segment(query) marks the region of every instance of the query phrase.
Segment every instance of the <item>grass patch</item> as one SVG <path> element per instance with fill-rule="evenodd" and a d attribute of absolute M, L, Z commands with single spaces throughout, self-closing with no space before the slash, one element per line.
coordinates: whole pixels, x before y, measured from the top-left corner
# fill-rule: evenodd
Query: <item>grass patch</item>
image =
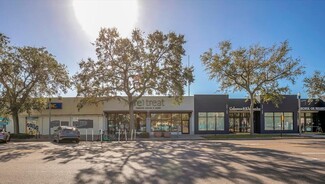
<path fill-rule="evenodd" d="M 212 139 L 210 140 L 219 139 L 247 139 L 264 138 L 278 138 L 282 136 L 283 137 L 300 137 L 296 135 L 284 134 L 255 134 L 251 135 L 248 133 L 239 133 L 237 134 L 223 134 L 211 135 L 201 136 L 204 137 L 206 139 Z"/>

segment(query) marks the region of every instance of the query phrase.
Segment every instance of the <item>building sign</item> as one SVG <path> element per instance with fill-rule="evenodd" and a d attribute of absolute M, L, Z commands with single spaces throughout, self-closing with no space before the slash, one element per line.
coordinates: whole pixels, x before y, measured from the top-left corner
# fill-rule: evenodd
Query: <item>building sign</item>
<path fill-rule="evenodd" d="M 301 110 L 306 111 L 325 111 L 325 107 L 301 107 L 300 111 Z"/>
<path fill-rule="evenodd" d="M 232 111 L 249 111 L 250 109 L 250 107 L 229 107 L 229 110 Z M 254 111 L 260 111 L 260 108 L 253 108 Z"/>
<path fill-rule="evenodd" d="M 0 117 L 0 126 L 8 125 L 9 123 L 9 118 L 6 118 Z"/>
<path fill-rule="evenodd" d="M 62 103 L 51 103 L 51 109 L 62 109 Z M 49 107 L 45 108 L 48 109 L 49 109 Z"/>
<path fill-rule="evenodd" d="M 149 110 L 154 109 L 160 109 L 165 106 L 165 102 L 164 99 L 141 99 L 137 101 L 134 106 L 135 106 L 135 109 L 145 109 Z"/>

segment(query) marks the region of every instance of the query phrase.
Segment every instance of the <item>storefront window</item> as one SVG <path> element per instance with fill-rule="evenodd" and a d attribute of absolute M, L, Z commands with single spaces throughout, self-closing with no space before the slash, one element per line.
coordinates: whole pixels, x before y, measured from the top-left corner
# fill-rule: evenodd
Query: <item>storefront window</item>
<path fill-rule="evenodd" d="M 220 130 L 224 130 L 224 113 L 222 112 L 199 112 L 198 115 L 198 125 L 199 131 L 211 131 Z"/>
<path fill-rule="evenodd" d="M 110 133 L 114 133 L 118 131 L 119 129 L 123 131 L 123 130 L 127 129 L 125 130 L 129 131 L 130 125 L 130 117 L 128 113 L 108 113 L 107 115 L 108 123 L 107 128 L 108 126 L 108 130 Z M 134 115 L 135 121 L 134 119 L 135 128 L 137 132 L 145 132 L 146 130 L 146 114 L 144 113 L 135 113 Z"/>
<path fill-rule="evenodd" d="M 283 128 L 282 127 L 281 116 L 284 114 L 282 113 L 274 113 L 274 124 L 275 130 L 282 130 Z"/>
<path fill-rule="evenodd" d="M 293 130 L 293 113 L 291 112 L 269 112 L 264 114 L 265 121 L 265 130 Z"/>
<path fill-rule="evenodd" d="M 198 122 L 199 124 L 199 131 L 205 131 L 207 130 L 207 126 L 206 113 L 199 112 Z"/>
<path fill-rule="evenodd" d="M 188 130 L 189 120 L 189 113 L 152 113 L 151 116 L 151 131 L 163 131 L 178 132 L 182 130 L 183 128 L 183 134 L 186 127 Z"/>
<path fill-rule="evenodd" d="M 293 113 L 284 113 L 284 130 L 293 130 Z"/>
<path fill-rule="evenodd" d="M 224 120 L 224 113 L 218 113 L 217 116 L 217 130 L 224 130 L 225 127 L 223 126 L 225 125 Z"/>
<path fill-rule="evenodd" d="M 208 130 L 215 130 L 216 120 L 216 116 L 209 116 L 209 114 L 207 118 L 208 122 Z"/>
<path fill-rule="evenodd" d="M 273 113 L 265 113 L 265 130 L 274 130 L 273 121 Z"/>

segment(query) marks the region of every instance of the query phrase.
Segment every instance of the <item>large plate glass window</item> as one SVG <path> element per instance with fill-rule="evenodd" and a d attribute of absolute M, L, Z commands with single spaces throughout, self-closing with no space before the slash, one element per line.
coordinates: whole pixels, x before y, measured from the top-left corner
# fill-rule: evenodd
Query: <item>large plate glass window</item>
<path fill-rule="evenodd" d="M 199 112 L 198 115 L 198 130 L 201 131 L 223 131 L 225 126 L 224 123 L 224 113 L 222 112 Z"/>

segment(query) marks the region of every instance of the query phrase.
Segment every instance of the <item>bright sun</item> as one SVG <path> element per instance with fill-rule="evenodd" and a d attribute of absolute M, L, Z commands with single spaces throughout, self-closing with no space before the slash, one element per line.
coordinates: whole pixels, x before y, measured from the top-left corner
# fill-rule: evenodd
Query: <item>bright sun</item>
<path fill-rule="evenodd" d="M 93 42 L 98 36 L 100 28 L 103 27 L 109 28 L 116 27 L 118 30 L 121 36 L 125 37 L 131 34 L 132 30 L 134 29 L 137 22 L 138 14 L 138 4 L 137 0 L 73 0 L 73 7 L 76 17 L 82 28 L 89 36 Z"/>

